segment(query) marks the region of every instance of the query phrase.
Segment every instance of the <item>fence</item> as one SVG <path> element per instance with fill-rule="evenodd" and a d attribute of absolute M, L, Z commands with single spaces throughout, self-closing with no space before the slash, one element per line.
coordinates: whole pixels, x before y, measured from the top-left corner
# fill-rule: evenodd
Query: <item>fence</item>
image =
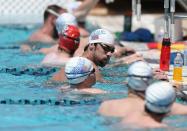
<path fill-rule="evenodd" d="M 0 0 L 0 24 L 31 24 L 42 23 L 43 21 L 43 13 L 46 7 L 51 4 L 56 4 L 63 7 L 67 7 L 65 6 L 70 2 L 75 1 L 73 0 Z"/>

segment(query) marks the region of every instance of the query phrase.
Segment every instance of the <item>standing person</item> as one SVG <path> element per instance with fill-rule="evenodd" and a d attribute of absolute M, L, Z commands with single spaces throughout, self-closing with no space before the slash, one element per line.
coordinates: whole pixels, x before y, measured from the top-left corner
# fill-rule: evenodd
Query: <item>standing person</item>
<path fill-rule="evenodd" d="M 176 97 L 176 94 L 174 89 L 171 84 L 170 84 L 167 82 L 157 82 L 152 84 L 147 88 L 147 89 L 145 93 L 145 104 L 144 109 L 142 112 L 138 113 L 130 113 L 125 117 L 124 118 L 122 122 L 125 125 L 127 125 L 133 128 L 160 128 L 167 127 L 167 125 L 161 121 L 171 112 L 171 109 Z"/>
<path fill-rule="evenodd" d="M 60 66 L 65 64 L 73 55 L 75 51 L 79 46 L 80 42 L 80 34 L 79 30 L 76 26 L 72 25 L 66 25 L 62 31 L 60 35 L 59 41 L 58 44 L 58 50 L 57 48 L 55 52 L 52 52 L 50 53 L 43 59 L 42 64 L 56 66 Z"/>
<path fill-rule="evenodd" d="M 99 114 L 106 116 L 121 117 L 125 117 L 129 114 L 135 113 L 139 113 L 143 111 L 144 109 L 144 104 L 145 92 L 147 88 L 153 81 L 153 71 L 149 64 L 143 61 L 137 61 L 130 66 L 128 70 L 128 78 L 127 82 L 128 92 L 128 97 L 126 98 L 119 99 L 115 100 L 111 100 L 103 102 L 98 110 Z M 171 110 L 170 115 L 178 115 L 187 114 L 187 106 L 178 103 L 174 103 L 172 106 Z"/>
<path fill-rule="evenodd" d="M 69 85 L 69 87 L 67 88 L 66 86 L 65 90 L 70 89 L 74 91 L 77 91 L 85 93 L 91 93 L 96 94 L 101 93 L 105 93 L 107 92 L 100 89 L 98 89 L 91 87 L 96 83 L 95 68 L 93 66 L 93 62 L 92 62 L 86 58 L 82 57 L 75 57 L 73 58 L 72 58 L 66 63 L 65 68 L 65 74 L 67 78 Z M 62 91 L 63 91 L 64 87 L 61 87 Z"/>

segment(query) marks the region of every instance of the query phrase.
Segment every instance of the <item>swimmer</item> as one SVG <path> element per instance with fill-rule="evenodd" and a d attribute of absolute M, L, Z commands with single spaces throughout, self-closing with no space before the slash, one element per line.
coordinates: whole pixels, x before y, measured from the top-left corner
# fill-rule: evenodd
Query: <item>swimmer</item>
<path fill-rule="evenodd" d="M 89 39 L 89 44 L 86 46 L 82 55 L 82 57 L 84 57 L 92 61 L 95 69 L 96 71 L 96 79 L 99 81 L 103 81 L 103 79 L 97 66 L 103 67 L 109 62 L 110 58 L 114 52 L 115 50 L 113 43 L 114 45 L 114 38 L 112 34 L 108 31 L 104 29 L 98 29 L 94 31 L 93 31 L 90 36 Z M 64 68 L 62 68 L 60 72 L 58 72 L 53 76 L 53 80 L 58 81 L 65 81 L 65 75 Z"/>
<path fill-rule="evenodd" d="M 125 117 L 132 112 L 135 113 L 137 112 L 138 113 L 142 112 L 144 109 L 144 101 L 145 91 L 149 85 L 153 83 L 155 80 L 153 77 L 153 71 L 150 65 L 147 63 L 143 61 L 138 61 L 130 65 L 130 66 L 128 70 L 127 86 L 128 88 L 128 97 L 126 98 L 114 100 L 111 100 L 103 102 L 100 107 L 98 112 L 102 115 L 106 116 L 121 117 Z M 187 114 L 187 106 L 175 102 L 172 106 L 171 110 L 170 115 L 178 115 Z"/>
<path fill-rule="evenodd" d="M 52 66 L 60 66 L 65 64 L 73 55 L 75 51 L 79 46 L 80 42 L 80 33 L 77 27 L 72 25 L 66 25 L 62 31 L 59 37 L 58 48 L 55 52 L 52 52 L 50 53 L 43 59 L 42 64 Z"/>
<path fill-rule="evenodd" d="M 122 121 L 123 124 L 125 125 L 125 124 L 134 128 L 163 128 L 167 127 L 167 124 L 163 123 L 162 121 L 167 115 L 168 117 L 169 112 L 171 112 L 171 108 L 175 100 L 176 96 L 175 90 L 174 89 L 171 84 L 170 84 L 167 82 L 161 81 L 163 82 L 157 82 L 150 85 L 147 89 L 145 95 L 145 103 L 144 110 L 140 113 L 129 113 Z"/>
<path fill-rule="evenodd" d="M 96 83 L 95 69 L 92 62 L 86 58 L 82 57 L 75 57 L 73 58 L 72 58 L 66 63 L 65 68 L 65 74 L 67 78 L 69 84 L 69 88 L 75 91 L 78 91 L 82 93 L 87 93 L 96 94 L 105 93 L 107 92 L 96 88 L 91 87 Z M 64 87 L 61 88 L 63 92 L 63 89 Z M 68 89 L 66 88 L 65 88 L 66 90 Z"/>
<path fill-rule="evenodd" d="M 57 19 L 56 18 L 55 26 L 58 33 L 59 36 L 60 34 L 63 29 L 65 25 L 72 25 L 77 26 L 77 24 L 76 17 L 69 13 L 64 13 L 60 15 L 59 15 Z M 46 54 L 53 52 L 58 48 L 58 44 L 55 45 L 49 48 L 43 48 L 39 50 L 39 53 Z M 84 48 L 85 44 L 87 44 L 87 41 L 84 41 L 85 38 L 81 38 L 80 41 L 81 39 L 81 43 L 78 49 L 79 50 L 83 48 Z M 79 53 L 79 51 L 75 51 L 78 53 Z M 81 35 L 81 31 L 79 30 L 80 31 L 80 35 Z"/>
<path fill-rule="evenodd" d="M 71 15 L 73 14 L 67 13 L 61 13 L 63 14 L 59 15 L 55 22 L 55 27 L 57 31 L 58 35 L 60 35 L 65 25 L 72 25 L 77 26 L 77 22 L 75 16 Z M 58 44 L 55 44 L 55 45 L 49 48 L 43 48 L 38 51 L 39 53 L 46 54 L 53 52 L 55 52 L 58 48 Z"/>
<path fill-rule="evenodd" d="M 35 32 L 30 36 L 29 41 L 34 41 L 48 43 L 55 43 L 58 38 L 57 30 L 56 30 L 55 26 L 55 22 L 57 18 L 58 17 L 48 11 L 51 10 L 59 14 L 66 12 L 66 10 L 61 7 L 57 5 L 52 5 L 48 6 L 44 12 L 44 25 L 36 32 Z"/>
<path fill-rule="evenodd" d="M 52 45 L 56 44 L 56 42 L 58 39 L 58 35 L 57 31 L 55 27 L 55 21 L 57 18 L 57 16 L 51 13 L 51 10 L 55 12 L 60 14 L 66 12 L 66 10 L 61 7 L 57 5 L 50 5 L 45 9 L 44 14 L 44 23 L 40 29 L 39 29 L 30 36 L 28 40 L 29 42 L 25 44 L 21 45 L 21 51 L 26 52 L 31 51 L 31 45 L 30 43 L 38 44 L 35 42 L 39 42 L 43 44 L 47 44 Z"/>

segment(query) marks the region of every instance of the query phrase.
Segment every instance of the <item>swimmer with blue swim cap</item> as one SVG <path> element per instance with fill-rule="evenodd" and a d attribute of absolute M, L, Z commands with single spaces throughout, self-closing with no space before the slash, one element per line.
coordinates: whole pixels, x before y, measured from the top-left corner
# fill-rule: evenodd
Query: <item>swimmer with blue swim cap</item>
<path fill-rule="evenodd" d="M 70 87 L 70 88 L 79 90 L 83 92 L 92 93 L 105 93 L 105 91 L 99 89 L 93 88 L 92 87 L 96 82 L 95 69 L 92 62 L 86 58 L 82 57 L 73 57 L 66 63 L 65 68 L 65 74 L 69 83 Z"/>

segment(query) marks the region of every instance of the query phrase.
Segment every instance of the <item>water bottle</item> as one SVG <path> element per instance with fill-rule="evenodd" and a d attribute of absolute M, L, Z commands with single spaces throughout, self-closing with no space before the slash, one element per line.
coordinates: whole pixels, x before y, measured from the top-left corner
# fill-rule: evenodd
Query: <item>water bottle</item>
<path fill-rule="evenodd" d="M 187 44 L 184 51 L 184 65 L 186 68 L 187 64 Z"/>
<path fill-rule="evenodd" d="M 183 60 L 182 56 L 180 52 L 178 52 L 174 60 L 174 65 L 173 76 L 173 80 L 180 82 L 182 81 L 182 74 Z"/>
<path fill-rule="evenodd" d="M 171 44 L 170 39 L 168 38 L 163 38 L 162 46 L 161 50 L 160 61 L 160 69 L 164 71 L 169 71 L 170 59 L 170 54 L 171 46 L 170 48 Z"/>

